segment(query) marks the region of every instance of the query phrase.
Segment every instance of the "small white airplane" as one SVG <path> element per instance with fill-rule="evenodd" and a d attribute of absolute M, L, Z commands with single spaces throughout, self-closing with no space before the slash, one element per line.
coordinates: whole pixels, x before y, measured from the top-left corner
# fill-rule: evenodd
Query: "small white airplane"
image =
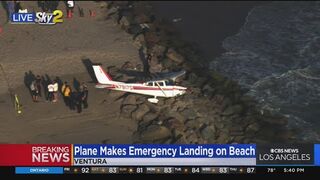
<path fill-rule="evenodd" d="M 169 79 L 166 79 L 149 81 L 141 83 L 127 83 L 115 81 L 113 81 L 111 77 L 105 72 L 101 66 L 102 65 L 92 65 L 96 77 L 98 81 L 98 85 L 97 83 L 95 87 L 98 88 L 105 88 L 111 90 L 115 90 L 127 92 L 147 95 L 152 96 L 154 96 L 154 98 L 148 98 L 148 101 L 152 103 L 158 103 L 158 101 L 157 97 L 174 97 L 179 95 L 183 95 L 186 92 L 187 88 L 179 86 L 174 85 L 174 82 Z M 174 79 L 176 78 L 175 76 Z"/>

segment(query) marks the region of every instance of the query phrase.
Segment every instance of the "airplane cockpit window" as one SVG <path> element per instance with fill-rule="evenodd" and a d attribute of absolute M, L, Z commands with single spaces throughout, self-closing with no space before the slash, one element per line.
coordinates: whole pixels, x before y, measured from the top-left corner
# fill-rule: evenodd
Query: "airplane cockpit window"
<path fill-rule="evenodd" d="M 164 82 L 160 81 L 162 82 L 158 82 L 159 87 L 160 86 L 164 86 Z"/>
<path fill-rule="evenodd" d="M 147 86 L 153 86 L 153 82 L 149 82 L 148 81 Z"/>

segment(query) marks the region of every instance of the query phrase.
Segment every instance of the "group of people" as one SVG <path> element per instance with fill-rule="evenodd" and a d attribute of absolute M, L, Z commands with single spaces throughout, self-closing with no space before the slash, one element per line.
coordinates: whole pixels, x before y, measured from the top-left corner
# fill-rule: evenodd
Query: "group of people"
<path fill-rule="evenodd" d="M 77 110 L 77 112 L 80 113 L 82 112 L 82 105 L 84 109 L 88 108 L 88 89 L 87 85 L 83 82 L 80 86 L 78 91 L 73 91 L 70 85 L 65 81 L 62 86 L 61 89 L 61 93 L 63 96 L 64 101 L 66 105 L 67 106 L 72 110 L 78 109 Z"/>
<path fill-rule="evenodd" d="M 76 90 L 73 90 L 67 81 L 59 85 L 60 79 L 56 78 L 54 81 L 48 80 L 48 82 L 44 83 L 44 80 L 39 76 L 41 75 L 37 75 L 31 82 L 29 86 L 29 87 L 32 97 L 33 102 L 39 102 L 39 97 L 42 97 L 41 89 L 44 88 L 44 92 L 46 96 L 46 101 L 55 103 L 58 102 L 59 92 L 60 90 L 60 92 L 63 97 L 64 102 L 66 106 L 70 108 L 72 110 L 77 110 L 78 113 L 81 113 L 83 107 L 84 109 L 88 108 L 88 89 L 87 85 L 83 82 L 81 84 Z"/>

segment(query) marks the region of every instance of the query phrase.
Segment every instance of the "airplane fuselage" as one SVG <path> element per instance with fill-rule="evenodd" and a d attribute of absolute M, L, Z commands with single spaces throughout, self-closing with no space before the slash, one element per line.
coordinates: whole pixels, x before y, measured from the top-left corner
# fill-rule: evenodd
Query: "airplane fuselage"
<path fill-rule="evenodd" d="M 101 84 L 97 84 L 96 87 L 99 88 L 105 88 L 110 90 L 114 90 L 127 92 L 141 94 L 153 96 L 158 97 L 173 97 L 175 96 L 184 94 L 186 92 L 186 88 L 179 86 L 172 85 L 164 86 L 148 86 L 144 83 L 131 83 L 133 84 L 127 83 L 114 83 L 116 84 L 105 85 Z"/>

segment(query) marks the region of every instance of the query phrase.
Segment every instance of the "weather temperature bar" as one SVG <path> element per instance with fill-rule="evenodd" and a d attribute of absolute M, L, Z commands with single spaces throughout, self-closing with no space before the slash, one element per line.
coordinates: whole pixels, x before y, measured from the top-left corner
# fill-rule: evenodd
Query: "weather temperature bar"
<path fill-rule="evenodd" d="M 256 173 L 256 168 L 254 167 L 169 167 L 157 166 L 151 167 L 152 166 L 148 167 L 64 167 L 63 169 L 63 173 L 66 174 L 252 174 Z"/>

